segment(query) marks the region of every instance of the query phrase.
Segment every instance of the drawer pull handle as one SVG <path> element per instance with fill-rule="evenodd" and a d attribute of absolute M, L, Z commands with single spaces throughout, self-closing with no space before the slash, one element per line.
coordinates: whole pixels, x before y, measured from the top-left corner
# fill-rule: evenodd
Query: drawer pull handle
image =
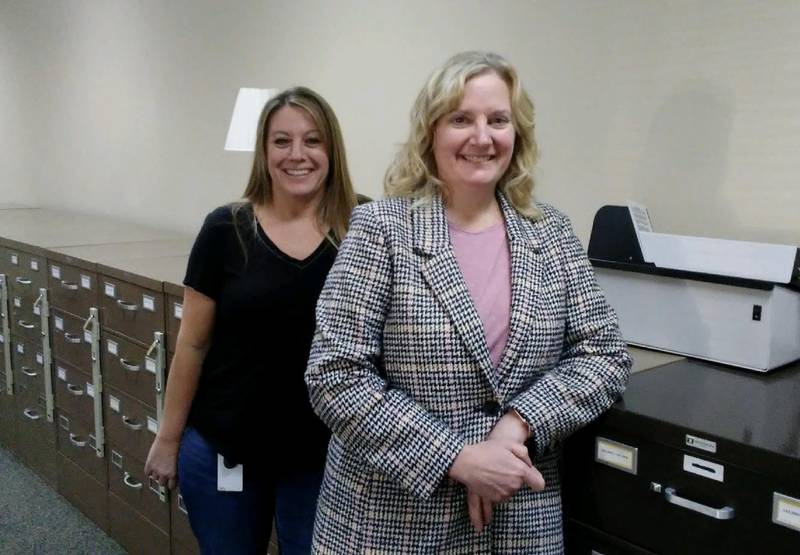
<path fill-rule="evenodd" d="M 29 323 L 25 321 L 20 320 L 19 322 L 18 320 L 18 325 L 25 329 L 33 329 L 35 328 L 35 324 Z"/>
<path fill-rule="evenodd" d="M 27 286 L 32 284 L 32 280 L 20 277 L 16 277 L 14 281 L 18 284 Z"/>
<path fill-rule="evenodd" d="M 25 375 L 29 377 L 35 377 L 39 374 L 35 371 L 31 371 L 29 367 L 25 366 L 21 366 L 21 372 Z"/>
<path fill-rule="evenodd" d="M 69 433 L 69 439 L 72 444 L 76 447 L 81 448 L 85 447 L 86 443 L 86 441 L 84 441 L 80 440 L 79 436 L 73 433 Z"/>
<path fill-rule="evenodd" d="M 41 417 L 41 415 L 36 413 L 33 409 L 27 408 L 23 411 L 24 416 L 33 421 L 39 420 Z"/>
<path fill-rule="evenodd" d="M 728 506 L 720 508 L 716 508 L 705 505 L 677 495 L 676 490 L 670 487 L 664 488 L 664 494 L 666 501 L 672 504 L 691 510 L 718 520 L 729 520 L 734 518 L 735 514 L 735 508 Z"/>
<path fill-rule="evenodd" d="M 120 358 L 119 361 L 120 365 L 126 370 L 130 372 L 139 372 L 140 370 L 140 365 L 132 364 L 124 358 Z"/>
<path fill-rule="evenodd" d="M 125 426 L 134 431 L 140 431 L 142 428 L 142 424 L 136 422 L 132 419 L 128 417 L 123 415 L 122 417 L 122 421 Z"/>
<path fill-rule="evenodd" d="M 116 301 L 118 306 L 122 309 L 126 311 L 134 312 L 138 310 L 138 305 L 124 302 L 122 299 L 119 299 Z"/>
<path fill-rule="evenodd" d="M 123 477 L 123 481 L 126 486 L 136 490 L 142 489 L 142 483 L 133 479 L 129 473 L 125 472 Z"/>
<path fill-rule="evenodd" d="M 85 393 L 82 387 L 74 384 L 70 384 L 68 383 L 66 387 L 69 392 L 70 393 L 75 396 L 81 396 Z"/>
<path fill-rule="evenodd" d="M 69 282 L 61 279 L 60 283 L 61 287 L 70 291 L 77 291 L 79 287 L 77 283 Z"/>
<path fill-rule="evenodd" d="M 64 335 L 65 340 L 69 343 L 74 344 L 78 344 L 82 342 L 82 338 L 80 336 L 65 332 Z"/>

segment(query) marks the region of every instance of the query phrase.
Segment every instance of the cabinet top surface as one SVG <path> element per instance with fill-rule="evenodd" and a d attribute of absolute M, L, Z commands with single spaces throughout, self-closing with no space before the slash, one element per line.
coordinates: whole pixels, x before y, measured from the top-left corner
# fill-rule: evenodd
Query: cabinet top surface
<path fill-rule="evenodd" d="M 800 459 L 800 363 L 795 363 L 767 374 L 758 374 L 690 359 L 682 359 L 632 376 L 622 401 L 615 405 L 615 410 L 647 417 L 692 431 L 700 432 Z"/>
<path fill-rule="evenodd" d="M 18 242 L 45 248 L 156 240 L 179 238 L 182 234 L 132 223 L 128 223 L 104 216 L 82 214 L 61 210 L 32 208 L 30 209 L 9 209 L 0 211 L 0 236 Z"/>

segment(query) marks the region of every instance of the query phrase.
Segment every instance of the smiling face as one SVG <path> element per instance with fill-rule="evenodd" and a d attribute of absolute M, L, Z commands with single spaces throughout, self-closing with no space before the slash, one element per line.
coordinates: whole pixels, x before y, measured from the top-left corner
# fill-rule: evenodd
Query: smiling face
<path fill-rule="evenodd" d="M 328 174 L 329 162 L 327 147 L 311 116 L 303 109 L 288 105 L 280 108 L 272 114 L 269 125 L 266 153 L 268 170 L 272 183 L 273 196 L 281 196 L 313 198 L 322 192 Z"/>
<path fill-rule="evenodd" d="M 515 131 L 512 121 L 510 93 L 507 84 L 495 72 L 487 72 L 471 78 L 466 82 L 462 99 L 456 110 L 439 118 L 434 129 L 433 152 L 437 170 L 437 176 L 448 188 L 486 191 L 487 187 L 493 191 L 498 182 L 508 168 L 514 151 Z"/>

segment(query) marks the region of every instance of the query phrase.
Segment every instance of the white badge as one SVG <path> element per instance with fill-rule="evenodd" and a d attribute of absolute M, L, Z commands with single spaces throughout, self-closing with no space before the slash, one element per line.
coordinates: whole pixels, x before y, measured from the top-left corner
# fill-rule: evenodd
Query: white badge
<path fill-rule="evenodd" d="M 118 354 L 118 345 L 115 341 L 109 340 L 107 342 L 107 351 L 111 354 L 117 356 Z"/>
<path fill-rule="evenodd" d="M 181 303 L 174 302 L 174 317 L 179 320 L 183 319 L 182 318 L 183 311 L 183 307 Z"/>
<path fill-rule="evenodd" d="M 61 270 L 59 266 L 53 265 L 51 267 L 51 276 L 56 279 L 61 279 Z"/>
<path fill-rule="evenodd" d="M 89 290 L 91 289 L 91 277 L 86 275 L 81 274 L 80 279 L 82 288 Z"/>
<path fill-rule="evenodd" d="M 35 357 L 37 364 L 42 365 L 44 364 L 43 354 L 37 352 L 35 356 Z"/>
<path fill-rule="evenodd" d="M 114 283 L 110 283 L 106 282 L 104 286 L 104 292 L 106 296 L 113 298 L 116 296 L 115 287 Z"/>
<path fill-rule="evenodd" d="M 16 254 L 11 254 L 10 256 L 10 260 L 12 265 L 18 265 L 18 255 Z"/>
<path fill-rule="evenodd" d="M 145 366 L 146 370 L 154 374 L 156 373 L 156 360 L 150 357 L 146 357 L 145 362 Z"/>
<path fill-rule="evenodd" d="M 57 370 L 58 378 L 62 380 L 63 381 L 67 381 L 67 374 L 66 369 L 65 369 L 61 367 L 57 367 Z"/>
<path fill-rule="evenodd" d="M 55 326 L 57 330 L 63 331 L 64 329 L 64 325 L 63 318 L 56 316 L 55 319 Z"/>
<path fill-rule="evenodd" d="M 20 297 L 16 297 L 13 299 L 13 303 L 16 308 L 21 308 L 22 304 L 22 300 Z"/>
<path fill-rule="evenodd" d="M 30 262 L 30 269 L 34 271 L 38 271 L 39 269 L 39 263 L 37 260 L 31 259 Z"/>
<path fill-rule="evenodd" d="M 148 431 L 149 431 L 154 434 L 158 434 L 158 421 L 152 417 L 148 416 L 147 419 L 147 425 Z"/>
<path fill-rule="evenodd" d="M 118 413 L 120 412 L 120 403 L 119 399 L 111 395 L 109 395 L 109 405 L 110 409 Z"/>
<path fill-rule="evenodd" d="M 89 330 L 85 330 L 84 333 L 84 341 L 87 343 L 92 343 L 93 341 L 93 336 L 91 331 Z"/>
<path fill-rule="evenodd" d="M 218 454 L 218 491 L 239 492 L 243 491 L 243 467 L 241 464 L 237 465 L 232 468 L 227 468 L 225 465 L 223 456 Z"/>
<path fill-rule="evenodd" d="M 143 309 L 148 311 L 155 312 L 155 298 L 149 295 L 143 294 L 142 297 L 142 303 Z"/>
<path fill-rule="evenodd" d="M 41 314 L 41 309 L 39 305 L 35 305 L 33 308 L 33 313 L 38 316 L 42 315 Z"/>
<path fill-rule="evenodd" d="M 85 386 L 86 394 L 90 397 L 94 398 L 95 394 L 95 390 L 93 385 L 87 382 Z"/>

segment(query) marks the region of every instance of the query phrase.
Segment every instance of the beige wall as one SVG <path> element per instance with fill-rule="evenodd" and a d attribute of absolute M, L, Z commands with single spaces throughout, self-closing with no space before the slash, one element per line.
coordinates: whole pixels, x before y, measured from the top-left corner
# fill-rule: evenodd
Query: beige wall
<path fill-rule="evenodd" d="M 800 146 L 800 3 L 793 0 L 620 1 L 508 1 L 442 0 L 366 1 L 66 0 L 13 0 L 0 3 L 0 201 L 30 202 L 83 209 L 187 231 L 195 230 L 208 209 L 240 196 L 249 166 L 249 155 L 223 151 L 228 119 L 239 86 L 280 87 L 303 83 L 321 91 L 339 113 L 356 186 L 362 192 L 379 197 L 383 173 L 397 143 L 404 139 L 411 102 L 430 69 L 460 49 L 492 49 L 507 55 L 517 66 L 537 105 L 539 138 L 543 154 L 539 169 L 540 197 L 569 213 L 582 239 L 587 240 L 593 215 L 600 205 L 634 199 L 647 204 L 659 231 L 800 244 L 800 188 L 797 183 Z"/>

